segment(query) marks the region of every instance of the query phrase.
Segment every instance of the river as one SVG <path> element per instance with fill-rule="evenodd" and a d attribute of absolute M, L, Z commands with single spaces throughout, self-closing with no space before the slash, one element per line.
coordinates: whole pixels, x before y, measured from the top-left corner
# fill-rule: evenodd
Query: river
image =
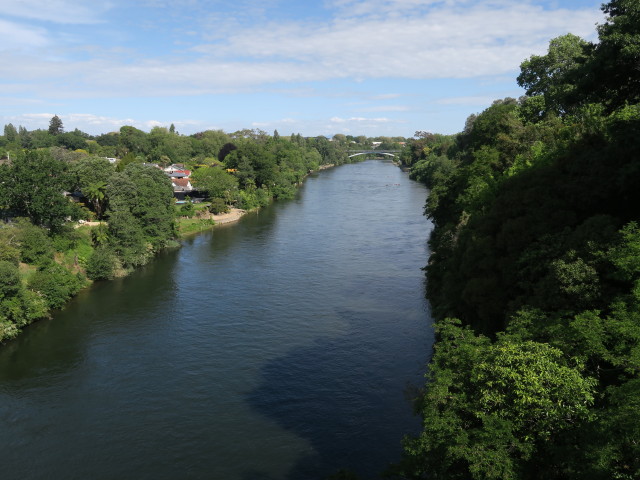
<path fill-rule="evenodd" d="M 237 224 L 220 227 L 187 240 L 182 248 L 162 253 L 154 262 L 123 279 L 99 283 L 82 292 L 51 320 L 31 325 L 17 340 L 0 348 L 0 462 L 3 479 L 216 479 L 233 480 L 320 479 L 344 467 L 371 479 L 400 456 L 402 436 L 419 430 L 419 419 L 413 415 L 408 397 L 421 384 L 434 337 L 421 268 L 426 263 L 429 222 L 422 214 L 427 190 L 388 161 L 367 160 L 310 175 L 294 200 L 279 202 L 242 218 Z"/>

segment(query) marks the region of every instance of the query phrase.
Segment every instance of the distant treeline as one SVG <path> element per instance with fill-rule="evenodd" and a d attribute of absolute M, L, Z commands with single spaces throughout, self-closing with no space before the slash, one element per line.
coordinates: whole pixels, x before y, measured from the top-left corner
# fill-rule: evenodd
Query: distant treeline
<path fill-rule="evenodd" d="M 424 212 L 436 225 L 429 242 L 432 251 L 426 270 L 428 295 L 436 320 L 437 341 L 429 369 L 427 384 L 416 405 L 424 421 L 421 435 L 406 440 L 404 460 L 392 471 L 398 478 L 454 479 L 640 479 L 640 128 L 640 1 L 614 0 L 602 6 L 608 20 L 598 28 L 599 43 L 590 43 L 570 34 L 551 40 L 547 55 L 533 56 L 522 63 L 518 83 L 526 89 L 527 97 L 499 100 L 480 114 L 470 116 L 462 133 L 450 137 L 420 132 L 405 149 L 401 159 L 415 177 L 431 189 Z"/>
<path fill-rule="evenodd" d="M 77 130 L 65 133 L 61 119 L 54 115 L 47 130 L 30 131 L 6 124 L 0 145 L 7 154 L 0 161 L 0 236 L 0 342 L 16 337 L 22 327 L 60 307 L 90 281 L 120 276 L 149 261 L 160 249 L 177 244 L 176 217 L 193 217 L 208 211 L 195 208 L 190 202 L 181 207 L 175 205 L 172 183 L 159 167 L 181 162 L 181 168 L 192 171 L 191 179 L 199 194 L 207 199 L 212 214 L 233 206 L 248 210 L 268 204 L 274 198 L 291 198 L 304 176 L 324 165 L 338 165 L 350 161 L 347 150 L 362 141 L 366 149 L 372 139 L 351 139 L 337 134 L 332 141 L 324 137 L 305 138 L 298 134 L 286 138 L 256 130 L 245 130 L 229 134 L 219 131 L 208 131 L 187 137 L 177 134 L 174 128 L 155 128 L 149 133 L 125 125 L 119 132 L 92 137 Z M 78 220 L 97 220 L 99 225 L 78 227 Z M 212 221 L 203 217 L 202 222 L 210 225 Z"/>

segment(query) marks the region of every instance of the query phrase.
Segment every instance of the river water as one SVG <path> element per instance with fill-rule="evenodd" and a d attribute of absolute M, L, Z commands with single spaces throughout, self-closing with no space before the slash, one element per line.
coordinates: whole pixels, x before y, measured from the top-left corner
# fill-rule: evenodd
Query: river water
<path fill-rule="evenodd" d="M 320 479 L 344 467 L 371 479 L 400 456 L 402 436 L 420 429 L 408 400 L 414 388 L 421 386 L 433 339 L 430 314 L 424 295 L 423 266 L 428 255 L 426 241 L 431 226 L 422 214 L 427 190 L 389 162 L 369 160 L 310 175 L 294 200 L 281 202 L 246 216 L 235 225 L 223 226 L 185 241 L 182 248 L 163 253 L 148 266 L 123 279 L 97 284 L 78 296 L 51 320 L 32 325 L 15 341 L 0 348 L 0 466 L 3 479 Z"/>

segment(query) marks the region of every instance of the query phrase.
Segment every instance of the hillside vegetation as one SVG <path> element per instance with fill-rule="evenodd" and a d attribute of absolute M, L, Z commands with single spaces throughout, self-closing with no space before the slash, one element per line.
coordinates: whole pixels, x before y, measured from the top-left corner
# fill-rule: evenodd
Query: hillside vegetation
<path fill-rule="evenodd" d="M 547 55 L 533 56 L 522 63 L 518 83 L 527 90 L 526 98 L 499 100 L 480 114 L 470 116 L 462 133 L 450 137 L 420 132 L 403 153 L 403 161 L 414 175 L 431 189 L 424 213 L 436 224 L 430 239 L 432 253 L 427 266 L 427 294 L 436 317 L 437 342 L 429 369 L 427 386 L 417 405 L 424 422 L 422 434 L 405 442 L 405 457 L 394 473 L 401 478 L 458 479 L 640 479 L 640 105 L 640 4 L 635 0 L 613 0 L 602 7 L 608 20 L 598 28 L 599 41 L 592 44 L 570 34 L 551 40 Z"/>

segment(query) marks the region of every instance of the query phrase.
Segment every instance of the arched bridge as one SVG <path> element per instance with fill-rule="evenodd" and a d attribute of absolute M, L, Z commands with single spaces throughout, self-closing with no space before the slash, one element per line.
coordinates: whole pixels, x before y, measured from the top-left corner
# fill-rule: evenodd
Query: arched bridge
<path fill-rule="evenodd" d="M 359 151 L 349 151 L 349 158 L 351 158 L 360 155 L 365 155 L 369 154 L 382 155 L 393 157 L 396 157 L 396 154 L 401 152 L 398 150 L 361 150 Z"/>

